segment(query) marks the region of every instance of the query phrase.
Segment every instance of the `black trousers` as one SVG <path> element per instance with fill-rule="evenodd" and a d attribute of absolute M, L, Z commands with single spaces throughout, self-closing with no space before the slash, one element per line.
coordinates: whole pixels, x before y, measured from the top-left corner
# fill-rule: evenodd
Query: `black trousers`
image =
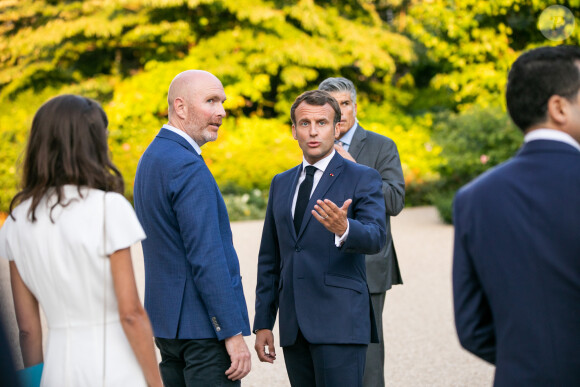
<path fill-rule="evenodd" d="M 310 344 L 299 330 L 296 342 L 290 346 L 283 347 L 284 359 L 290 382 L 293 387 L 362 387 L 363 375 L 365 364 L 367 345 L 349 344 Z"/>
<path fill-rule="evenodd" d="M 230 381 L 224 373 L 231 365 L 231 361 L 223 342 L 216 339 L 171 339 L 155 338 L 155 342 L 161 353 L 162 360 L 159 366 L 163 382 L 166 387 L 194 387 L 241 386 L 241 381 Z"/>

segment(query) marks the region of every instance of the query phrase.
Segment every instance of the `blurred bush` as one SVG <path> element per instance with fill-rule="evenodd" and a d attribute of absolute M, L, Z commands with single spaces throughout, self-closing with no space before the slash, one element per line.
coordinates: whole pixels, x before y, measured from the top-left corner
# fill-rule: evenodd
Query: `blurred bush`
<path fill-rule="evenodd" d="M 204 155 L 233 212 L 250 217 L 262 205 L 252 199 L 256 189 L 264 196 L 273 175 L 300 163 L 301 153 L 290 133 L 289 108 L 296 95 L 313 88 L 330 75 L 350 78 L 358 89 L 359 119 L 364 127 L 392 138 L 398 147 L 406 183 L 406 204 L 411 205 L 435 203 L 443 210 L 457 188 L 485 170 L 512 155 L 522 139 L 497 103 L 502 100 L 509 66 L 523 50 L 546 44 L 579 44 L 580 28 L 563 42 L 547 42 L 535 25 L 539 15 L 551 2 L 547 0 L 450 1 L 318 0 L 284 1 L 246 0 L 177 0 L 85 1 L 13 0 L 0 2 L 0 212 L 5 211 L 18 186 L 18 159 L 23 151 L 33 114 L 46 99 L 62 93 L 77 93 L 100 100 L 110 118 L 110 146 L 114 161 L 126 179 L 126 197 L 132 198 L 134 175 L 140 156 L 167 119 L 167 88 L 174 75 L 188 69 L 206 69 L 220 78 L 226 88 L 228 116 L 217 142 L 203 146 Z M 569 7 L 579 21 L 578 0 Z"/>
<path fill-rule="evenodd" d="M 265 215 L 267 204 L 267 191 L 262 191 L 258 189 L 251 190 L 250 192 L 241 194 L 229 193 L 227 189 L 226 190 L 222 190 L 225 203 L 228 209 L 228 214 L 231 221 L 258 219 L 263 219 Z"/>
<path fill-rule="evenodd" d="M 371 105 L 359 104 L 358 119 L 364 128 L 389 137 L 396 143 L 400 157 L 406 185 L 406 205 L 416 205 L 427 204 L 428 200 L 426 196 L 433 183 L 439 179 L 438 167 L 443 161 L 440 155 L 442 151 L 441 146 L 434 142 L 431 137 L 433 119 L 431 114 L 414 116 L 397 111 L 391 107 L 383 105 Z"/>
<path fill-rule="evenodd" d="M 437 206 L 441 216 L 447 223 L 452 221 L 451 203 L 456 190 L 490 168 L 506 160 L 515 154 L 522 142 L 523 134 L 511 121 L 506 112 L 499 106 L 485 108 L 477 106 L 473 106 L 463 112 L 455 114 L 440 114 L 435 120 L 433 131 L 433 139 L 442 149 L 441 155 L 442 162 L 437 169 L 441 179 L 436 183 L 432 192 L 428 194 L 433 204 Z"/>
<path fill-rule="evenodd" d="M 432 190 L 428 196 L 431 204 L 435 206 L 441 219 L 444 223 L 451 224 L 453 223 L 453 204 L 454 196 L 455 192 L 453 191 L 441 190 L 443 191 L 436 190 Z"/>

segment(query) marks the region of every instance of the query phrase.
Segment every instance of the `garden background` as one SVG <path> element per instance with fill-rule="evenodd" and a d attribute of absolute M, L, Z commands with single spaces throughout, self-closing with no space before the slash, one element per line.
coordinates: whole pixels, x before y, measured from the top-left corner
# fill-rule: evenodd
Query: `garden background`
<path fill-rule="evenodd" d="M 174 75 L 188 69 L 204 69 L 220 77 L 225 87 L 227 117 L 216 141 L 203 146 L 204 157 L 224 195 L 232 220 L 262 217 L 272 176 L 300 163 L 301 153 L 291 135 L 289 109 L 295 97 L 330 76 L 345 76 L 354 82 L 358 90 L 358 119 L 364 127 L 392 138 L 398 146 L 407 186 L 407 205 L 436 204 L 443 218 L 450 221 L 450 202 L 457 188 L 490 167 L 502 162 L 516 151 L 523 137 L 507 117 L 503 93 L 509 67 L 522 51 L 545 44 L 580 44 L 580 0 L 561 1 L 525 0 L 329 0 L 325 1 L 233 0 L 88 0 L 84 1 L 0 0 L 0 214 L 1 222 L 19 185 L 19 163 L 34 113 L 46 99 L 65 93 L 81 94 L 101 101 L 109 117 L 110 146 L 114 162 L 125 176 L 127 198 L 132 199 L 133 180 L 139 157 L 167 119 L 167 88 Z M 552 11 L 547 24 L 539 25 L 540 14 L 553 4 L 565 5 L 574 18 L 562 8 Z M 539 27 L 570 34 L 567 39 L 548 40 Z"/>

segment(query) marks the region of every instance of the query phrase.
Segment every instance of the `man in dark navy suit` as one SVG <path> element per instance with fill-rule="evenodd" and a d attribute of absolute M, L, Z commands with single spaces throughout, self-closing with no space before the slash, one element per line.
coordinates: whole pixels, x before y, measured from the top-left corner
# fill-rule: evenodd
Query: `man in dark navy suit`
<path fill-rule="evenodd" d="M 453 270 L 453 289 L 456 326 L 460 342 L 469 351 L 496 366 L 495 386 L 580 386 L 580 70 L 580 47 L 559 46 L 538 48 L 525 53 L 516 60 L 509 73 L 506 96 L 509 113 L 515 123 L 525 134 L 523 147 L 512 159 L 477 178 L 458 192 L 454 204 L 455 238 Z"/>
<path fill-rule="evenodd" d="M 292 132 L 303 152 L 303 162 L 294 168 L 275 176 L 271 183 L 270 194 L 259 255 L 254 328 L 256 335 L 255 348 L 261 361 L 272 362 L 276 359 L 272 329 L 279 309 L 280 344 L 283 348 L 286 367 L 291 384 L 299 387 L 318 386 L 362 386 L 367 344 L 377 338 L 369 291 L 366 283 L 365 254 L 375 254 L 385 245 L 386 231 L 385 208 L 380 174 L 375 170 L 346 160 L 334 150 L 334 140 L 338 133 L 341 112 L 337 101 L 325 91 L 316 90 L 306 92 L 297 98 L 291 108 Z"/>

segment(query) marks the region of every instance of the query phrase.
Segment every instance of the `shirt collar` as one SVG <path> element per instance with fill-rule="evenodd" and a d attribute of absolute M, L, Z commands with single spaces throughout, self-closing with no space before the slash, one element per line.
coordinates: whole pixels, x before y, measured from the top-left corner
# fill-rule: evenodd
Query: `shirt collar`
<path fill-rule="evenodd" d="M 355 122 L 353 126 L 338 140 L 340 141 L 344 144 L 350 145 L 352 141 L 352 139 L 354 135 L 355 130 L 358 124 L 358 121 L 355 117 Z"/>
<path fill-rule="evenodd" d="M 311 165 L 315 167 L 319 170 L 323 172 L 324 172 L 330 162 L 336 151 L 333 149 L 332 153 L 329 155 L 313 164 L 308 163 L 304 157 L 302 165 L 303 165 L 302 171 L 304 172 L 306 167 Z"/>
<path fill-rule="evenodd" d="M 553 129 L 541 128 L 543 129 L 538 129 L 528 132 L 524 137 L 524 142 L 528 142 L 536 140 L 549 140 L 563 142 L 568 144 L 580 151 L 580 144 L 572 137 L 568 134 L 562 131 Z"/>
<path fill-rule="evenodd" d="M 200 156 L 201 154 L 201 149 L 197 143 L 188 135 L 183 131 L 179 129 L 168 124 L 163 124 L 163 128 L 171 131 L 179 135 L 185 139 L 194 149 Z"/>

